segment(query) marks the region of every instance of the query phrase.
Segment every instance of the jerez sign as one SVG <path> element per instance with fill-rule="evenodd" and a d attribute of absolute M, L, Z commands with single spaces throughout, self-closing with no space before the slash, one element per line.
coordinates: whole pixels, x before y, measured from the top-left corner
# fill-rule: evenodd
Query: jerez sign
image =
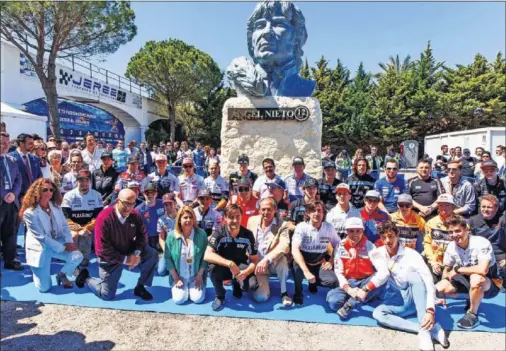
<path fill-rule="evenodd" d="M 228 119 L 240 121 L 244 120 L 257 121 L 290 121 L 305 122 L 310 116 L 310 112 L 308 108 L 304 106 L 300 106 L 293 108 L 275 108 L 277 107 L 269 108 L 228 108 Z"/>

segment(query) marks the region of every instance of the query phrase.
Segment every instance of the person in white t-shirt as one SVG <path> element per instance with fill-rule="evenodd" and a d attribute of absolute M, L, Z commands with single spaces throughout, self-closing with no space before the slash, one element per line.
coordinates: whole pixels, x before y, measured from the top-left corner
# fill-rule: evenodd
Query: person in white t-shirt
<path fill-rule="evenodd" d="M 81 152 L 82 154 L 84 163 L 88 165 L 88 171 L 92 172 L 100 168 L 101 164 L 101 156 L 104 151 L 103 149 L 98 148 L 94 137 L 92 134 L 88 134 L 85 139 L 86 143 L 86 148 Z"/>
<path fill-rule="evenodd" d="M 388 281 L 389 285 L 383 304 L 379 305 L 373 312 L 373 317 L 380 325 L 397 330 L 418 334 L 420 345 L 420 350 L 434 350 L 433 338 L 438 341 L 446 349 L 449 345 L 444 331 L 436 321 L 435 300 L 435 289 L 432 276 L 421 255 L 416 251 L 400 244 L 398 227 L 393 222 L 388 221 L 378 225 L 378 232 L 384 245 L 373 250 L 370 256 L 373 263 L 378 271 L 387 270 L 386 275 L 379 274 L 379 277 L 388 277 L 377 283 L 376 287 L 380 287 Z M 417 323 L 406 318 L 416 314 Z"/>
<path fill-rule="evenodd" d="M 182 206 L 182 203 L 195 207 L 198 206 L 197 201 L 198 194 L 199 190 L 203 190 L 206 188 L 203 178 L 195 173 L 194 163 L 192 158 L 185 158 L 182 163 L 183 173 L 178 177 L 179 183 L 179 187 L 180 191 L 178 194 L 176 191 L 177 196 L 179 205 Z"/>
<path fill-rule="evenodd" d="M 438 297 L 444 298 L 448 296 L 469 298 L 469 302 L 466 308 L 466 314 L 456 323 L 460 328 L 471 329 L 479 325 L 478 309 L 483 298 L 494 298 L 499 292 L 499 288 L 502 284 L 502 279 L 499 277 L 495 257 L 491 243 L 484 237 L 471 235 L 469 228 L 464 218 L 456 215 L 448 218 L 445 222 L 452 240 L 446 249 L 443 261 L 445 267 L 442 276 L 442 280 L 435 286 Z"/>
<path fill-rule="evenodd" d="M 345 183 L 341 183 L 336 186 L 335 194 L 337 201 L 337 205 L 328 212 L 326 217 L 326 221 L 332 225 L 341 239 L 346 238 L 346 234 L 345 223 L 346 219 L 355 217 L 357 218 L 361 218 L 360 212 L 350 203 L 351 197 L 351 191 L 349 185 Z"/>
<path fill-rule="evenodd" d="M 265 174 L 258 177 L 255 182 L 253 186 L 253 196 L 258 199 L 261 199 L 265 197 L 270 196 L 269 187 L 265 184 L 273 182 L 277 178 L 281 179 L 282 178 L 275 173 L 276 168 L 274 160 L 270 158 L 267 158 L 262 161 L 262 166 L 264 170 Z"/>

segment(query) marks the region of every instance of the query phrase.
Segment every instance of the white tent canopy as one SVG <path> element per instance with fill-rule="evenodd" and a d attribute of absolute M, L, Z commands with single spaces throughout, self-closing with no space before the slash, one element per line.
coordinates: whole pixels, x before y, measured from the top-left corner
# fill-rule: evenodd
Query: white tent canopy
<path fill-rule="evenodd" d="M 35 115 L 15 108 L 1 101 L 1 119 L 6 125 L 7 131 L 11 136 L 13 138 L 22 133 L 34 134 L 35 133 L 39 135 L 46 140 L 47 138 L 47 132 L 46 125 L 47 117 Z"/>

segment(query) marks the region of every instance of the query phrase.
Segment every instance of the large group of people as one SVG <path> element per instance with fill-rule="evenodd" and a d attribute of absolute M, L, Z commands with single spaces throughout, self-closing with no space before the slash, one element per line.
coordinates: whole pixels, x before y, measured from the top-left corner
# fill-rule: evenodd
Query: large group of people
<path fill-rule="evenodd" d="M 262 163 L 264 174 L 257 175 L 248 168 L 249 158 L 245 154 L 238 156 L 238 171 L 229 175 L 221 174 L 219 152 L 208 157 L 199 142 L 192 151 L 186 141 L 155 146 L 151 153 L 144 143 L 139 148 L 131 141 L 124 150 L 122 140 L 112 149 L 101 148 L 92 135 L 85 136 L 85 148 L 68 148 L 65 153 L 61 142 L 37 140 L 33 135 L 21 134 L 16 138 L 17 148 L 9 153 L 10 136 L 4 128 L 1 136 L 0 228 L 4 269 L 24 270 L 17 256 L 16 237 L 20 224 L 24 225 L 26 264 L 31 268 L 35 288 L 42 292 L 51 291 L 51 262 L 54 257 L 65 262 L 55 281 L 64 288 L 85 287 L 104 300 L 114 300 L 123 269 L 138 269 L 140 275 L 133 294 L 144 301 L 154 299 L 149 289 L 155 275 L 166 276 L 176 304 L 203 302 L 206 297 L 206 282 L 209 277 L 214 289 L 213 311 L 219 311 L 226 306 L 226 285 L 231 285 L 233 298 L 239 299 L 248 292 L 258 304 L 271 298 L 271 274 L 280 280 L 279 300 L 285 307 L 304 304 L 304 280 L 309 293 L 317 294 L 320 286 L 328 289 L 326 301 L 342 320 L 349 320 L 361 305 L 380 300 L 372 315 L 381 326 L 418 334 L 421 350 L 434 350 L 434 340 L 446 347 L 449 341 L 438 322 L 440 311 L 436 305 L 445 303 L 447 297 L 463 298 L 468 303 L 457 325 L 462 328 L 474 328 L 479 323 L 478 310 L 483 299 L 492 298 L 503 290 L 506 277 L 505 186 L 498 174 L 498 161 L 480 160 L 483 179 L 472 183 L 464 176 L 465 160 L 447 159 L 445 178 L 433 177 L 431 160 L 424 156 L 418 163 L 415 177 L 406 180 L 400 172 L 402 158 L 391 149 L 383 160 L 374 147 L 366 157 L 361 149 L 349 163 L 352 174 L 342 180 L 338 175 L 344 155 L 333 158 L 325 147 L 322 157 L 323 171 L 321 179 L 315 179 L 306 172 L 304 158 L 294 157 L 288 177 L 280 177 L 273 158 L 265 158 Z M 99 277 L 92 277 L 87 268 L 92 257 L 97 256 Z M 174 174 L 168 168 L 179 157 L 181 161 L 181 174 Z M 291 274 L 294 282 L 294 291 L 286 284 Z M 409 321 L 411 315 L 417 317 L 418 322 Z"/>

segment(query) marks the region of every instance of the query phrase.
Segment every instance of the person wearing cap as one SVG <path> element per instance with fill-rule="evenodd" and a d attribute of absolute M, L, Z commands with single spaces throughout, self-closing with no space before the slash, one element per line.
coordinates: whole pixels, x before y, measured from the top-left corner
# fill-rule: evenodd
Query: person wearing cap
<path fill-rule="evenodd" d="M 413 177 L 408 180 L 408 194 L 413 198 L 413 207 L 416 212 L 427 221 L 434 217 L 438 213 L 436 212 L 437 206 L 436 201 L 439 195 L 445 191 L 441 182 L 439 179 L 432 178 L 431 173 L 431 162 L 425 159 L 418 160 L 417 169 L 417 176 Z"/>
<path fill-rule="evenodd" d="M 381 224 L 389 220 L 389 214 L 386 212 L 381 210 L 378 205 L 381 197 L 378 191 L 374 190 L 369 190 L 365 195 L 364 202 L 365 200 L 365 206 L 361 209 L 359 209 L 361 217 L 365 224 L 365 234 L 369 241 L 379 246 L 382 242 L 378 242 L 379 238 L 377 227 Z"/>
<path fill-rule="evenodd" d="M 134 208 L 138 206 L 144 202 L 144 199 L 142 195 L 141 194 L 141 186 L 138 182 L 134 181 L 131 181 L 127 183 L 127 188 L 131 190 L 135 193 L 136 197 L 135 205 Z M 114 201 L 113 199 L 112 203 L 116 203 L 117 201 L 117 197 L 113 197 Z"/>
<path fill-rule="evenodd" d="M 468 303 L 464 316 L 457 322 L 457 326 L 464 329 L 472 329 L 479 325 L 478 310 L 483 299 L 488 299 L 496 297 L 502 287 L 502 279 L 498 274 L 497 264 L 492 246 L 488 239 L 478 236 L 472 235 L 465 218 L 457 215 L 446 219 L 445 224 L 448 229 L 452 240 L 445 251 L 443 262 L 444 268 L 441 281 L 436 286 L 437 296 L 441 298 L 461 296 L 465 293 Z"/>
<path fill-rule="evenodd" d="M 268 188 L 270 196 L 273 197 L 277 204 L 277 208 L 276 217 L 278 220 L 283 222 L 289 220 L 289 214 L 290 204 L 285 197 L 286 185 L 282 179 L 275 179 L 274 181 L 266 184 Z"/>
<path fill-rule="evenodd" d="M 293 173 L 284 179 L 288 196 L 288 200 L 290 203 L 296 200 L 300 199 L 304 197 L 304 186 L 305 182 L 310 176 L 305 173 L 305 165 L 304 161 L 302 157 L 293 157 L 292 163 Z"/>
<path fill-rule="evenodd" d="M 488 151 L 484 151 L 482 154 L 481 159 L 476 163 L 474 173 L 475 180 L 480 180 L 484 178 L 484 176 L 482 172 L 481 171 L 481 164 L 486 161 L 492 160 L 491 153 Z"/>
<path fill-rule="evenodd" d="M 143 180 L 143 188 L 150 182 L 155 184 L 157 188 L 157 195 L 160 200 L 165 194 L 173 192 L 180 193 L 180 188 L 179 179 L 173 174 L 168 170 L 167 165 L 168 165 L 167 156 L 163 154 L 158 154 L 155 158 L 156 169 L 151 173 Z"/>
<path fill-rule="evenodd" d="M 130 181 L 134 181 L 142 185 L 144 180 L 146 177 L 144 173 L 139 169 L 139 164 L 140 164 L 138 156 L 132 156 L 128 158 L 128 165 L 127 170 L 119 174 L 115 186 L 115 192 L 116 194 L 123 189 L 127 188 L 127 186 Z M 141 191 L 142 193 L 142 186 Z"/>
<path fill-rule="evenodd" d="M 354 207 L 350 202 L 351 198 L 351 191 L 349 186 L 345 183 L 340 183 L 335 190 L 335 196 L 337 200 L 336 206 L 330 210 L 327 214 L 326 221 L 332 225 L 341 239 L 344 239 L 346 236 L 345 223 L 348 218 L 361 218 L 360 211 Z"/>
<path fill-rule="evenodd" d="M 368 161 L 364 158 L 359 158 L 354 161 L 352 168 L 352 173 L 346 180 L 346 182 L 350 187 L 352 193 L 352 197 L 351 202 L 355 208 L 360 209 L 364 206 L 364 198 L 367 191 L 374 189 L 374 185 L 376 181 L 369 173 L 368 175 L 369 168 Z"/>
<path fill-rule="evenodd" d="M 385 172 L 386 176 L 376 181 L 374 188 L 381 194 L 381 201 L 379 205 L 379 208 L 384 211 L 390 213 L 397 211 L 397 199 L 399 195 L 408 192 L 408 188 L 406 180 L 402 177 L 398 175 L 398 164 L 392 159 L 385 162 Z"/>
<path fill-rule="evenodd" d="M 157 188 L 155 183 L 148 183 L 144 189 L 143 195 L 145 200 L 134 209 L 142 216 L 148 237 L 148 245 L 155 249 L 160 253 L 162 252 L 159 243 L 157 227 L 158 219 L 164 214 L 164 209 L 162 200 L 157 198 Z"/>
<path fill-rule="evenodd" d="M 295 226 L 300 223 L 307 220 L 306 208 L 306 204 L 315 200 L 318 192 L 318 183 L 315 178 L 308 177 L 304 182 L 303 187 L 304 197 L 296 200 L 290 203 L 290 206 L 288 218 L 288 227 L 292 233 L 295 229 Z"/>
<path fill-rule="evenodd" d="M 75 153 L 71 153 L 70 160 L 70 166 L 71 170 L 63 176 L 62 183 L 63 194 L 77 187 L 77 176 L 80 171 L 83 170 L 83 159 L 80 151 Z"/>
<path fill-rule="evenodd" d="M 99 168 L 92 172 L 91 177 L 91 184 L 92 188 L 100 193 L 102 198 L 103 205 L 106 206 L 112 202 L 112 198 L 114 193 L 114 186 L 118 178 L 118 174 L 113 166 L 113 157 L 110 152 L 104 151 L 100 156 L 102 163 Z"/>
<path fill-rule="evenodd" d="M 147 244 L 147 235 L 142 216 L 134 210 L 136 195 L 131 189 L 122 189 L 118 195 L 118 201 L 113 205 L 105 209 L 98 215 L 95 225 L 94 235 L 95 249 L 99 265 L 99 273 L 100 279 L 92 278 L 85 267 L 80 270 L 75 282 L 78 287 L 82 288 L 86 285 L 98 298 L 105 300 L 111 300 L 115 298 L 118 285 L 123 270 L 126 266 L 131 270 L 137 266 L 141 274 L 133 291 L 134 295 L 148 302 L 154 298 L 144 286 L 151 286 L 156 268 L 158 257 L 156 250 Z"/>
<path fill-rule="evenodd" d="M 498 173 L 497 163 L 492 160 L 488 160 L 481 163 L 481 171 L 484 176 L 484 178 L 474 183 L 475 194 L 477 199 L 484 195 L 491 194 L 497 197 L 499 201 L 499 213 L 501 214 L 505 212 L 506 206 L 506 188 L 505 181 L 499 178 Z"/>
<path fill-rule="evenodd" d="M 476 199 L 475 190 L 472 184 L 467 180 L 462 177 L 462 163 L 459 161 L 453 161 L 448 164 L 448 176 L 441 179 L 445 192 L 452 195 L 456 207 L 453 214 L 461 215 L 467 218 L 474 214 L 476 207 Z"/>
<path fill-rule="evenodd" d="M 319 180 L 319 186 L 318 190 L 319 194 L 319 199 L 324 202 L 328 211 L 330 211 L 337 203 L 335 194 L 336 186 L 342 182 L 336 177 L 336 168 L 335 163 L 331 161 L 326 160 L 322 162 L 325 176 Z"/>
<path fill-rule="evenodd" d="M 400 243 L 398 229 L 393 222 L 387 221 L 378 227 L 379 235 L 384 245 L 373 250 L 370 256 L 373 263 L 380 273 L 385 271 L 386 275 L 378 274 L 382 281 L 377 284 L 378 287 L 388 283 L 387 292 L 382 303 L 373 310 L 373 317 L 380 325 L 388 328 L 418 335 L 420 350 L 434 350 L 433 340 L 438 341 L 445 349 L 450 346 L 444 330 L 436 320 L 436 312 L 435 287 L 429 270 L 420 254 L 414 250 L 404 246 Z M 417 320 L 411 321 L 410 316 L 415 316 Z"/>
<path fill-rule="evenodd" d="M 286 254 L 288 254 L 290 242 L 289 231 L 285 224 L 276 219 L 276 200 L 270 196 L 259 200 L 260 214 L 249 218 L 247 228 L 253 233 L 258 250 L 259 262 L 256 266 L 255 270 L 255 274 L 258 284 L 258 288 L 254 293 L 253 297 L 256 302 L 264 302 L 268 300 L 270 296 L 269 278 L 271 274 L 276 274 L 279 279 L 282 303 L 285 307 L 292 306 L 292 301 L 287 292 L 287 281 L 289 273 L 289 269 Z"/>
<path fill-rule="evenodd" d="M 61 206 L 71 232 L 73 240 L 84 258 L 80 265 L 86 267 L 91 259 L 91 252 L 95 222 L 97 217 L 103 208 L 103 201 L 100 193 L 90 188 L 91 180 L 91 175 L 90 171 L 84 170 L 80 170 L 76 178 L 78 187 L 68 192 L 64 195 L 62 204 Z"/>
<path fill-rule="evenodd" d="M 401 194 L 398 198 L 398 205 L 399 210 L 390 215 L 390 220 L 397 226 L 399 234 L 399 239 L 402 245 L 409 247 L 420 253 L 423 251 L 423 239 L 425 231 L 425 225 L 426 223 L 424 219 L 413 211 L 413 200 L 410 194 Z"/>
<path fill-rule="evenodd" d="M 229 187 L 228 183 L 220 174 L 220 167 L 219 162 L 212 160 L 208 166 L 208 170 L 210 175 L 204 180 L 205 186 L 211 193 L 213 201 L 211 207 L 217 210 L 222 212 L 227 204 L 229 197 Z"/>
<path fill-rule="evenodd" d="M 206 188 L 203 178 L 195 173 L 195 169 L 193 159 L 189 157 L 183 159 L 182 164 L 183 173 L 178 177 L 179 183 L 180 192 L 176 192 L 179 198 L 183 203 L 196 207 L 197 205 L 196 201 L 198 194 L 199 190 L 202 190 Z"/>
<path fill-rule="evenodd" d="M 99 148 L 98 149 L 95 138 L 92 134 L 87 134 L 85 138 L 86 148 L 82 152 L 83 159 L 84 163 L 88 165 L 88 169 L 91 173 L 100 168 L 101 162 L 101 154 L 105 151 Z"/>
<path fill-rule="evenodd" d="M 198 207 L 194 209 L 196 221 L 198 226 L 205 231 L 208 237 L 215 231 L 220 229 L 222 221 L 222 217 L 220 213 L 214 208 L 212 208 L 213 200 L 211 192 L 207 188 L 199 191 L 197 199 L 198 203 Z"/>
<path fill-rule="evenodd" d="M 499 210 L 499 200 L 496 196 L 489 194 L 480 197 L 479 213 L 469 219 L 469 225 L 473 235 L 481 236 L 487 239 L 491 242 L 496 260 L 499 268 L 499 273 L 503 280 L 505 286 L 506 288 L 506 212 L 500 213 Z"/>
<path fill-rule="evenodd" d="M 124 148 L 124 143 L 121 139 L 117 144 L 116 148 L 112 151 L 114 163 L 114 167 L 117 172 L 120 173 L 124 172 L 127 168 L 127 160 L 129 156 L 127 152 Z"/>
<path fill-rule="evenodd" d="M 162 251 L 165 251 L 165 243 L 167 236 L 170 231 L 174 229 L 175 223 L 175 219 L 177 214 L 175 194 L 173 193 L 167 193 L 162 197 L 162 201 L 164 208 L 164 214 L 159 217 L 157 224 L 157 230 L 159 238 L 159 244 Z M 163 254 L 159 257 L 158 268 L 158 276 L 164 276 L 168 273 L 166 263 Z"/>
<path fill-rule="evenodd" d="M 434 283 L 437 283 L 441 278 L 444 254 L 447 247 L 451 240 L 448 229 L 445 224 L 446 219 L 450 217 L 454 212 L 455 208 L 454 197 L 450 194 L 444 193 L 439 196 L 437 201 L 438 215 L 430 220 L 426 223 L 423 244 L 424 249 L 422 255 L 425 259 L 434 279 Z"/>
<path fill-rule="evenodd" d="M 309 293 L 316 294 L 318 285 L 332 289 L 338 286 L 338 281 L 333 269 L 333 262 L 329 250 L 335 250 L 341 240 L 332 226 L 332 225 L 324 221 L 326 213 L 325 204 L 319 200 L 307 203 L 306 208 L 306 212 L 309 220 L 297 224 L 292 238 L 291 247 L 291 251 L 293 258 L 293 275 L 295 286 L 295 293 L 293 299 L 293 303 L 303 305 L 303 290 L 302 283 L 305 278 L 308 282 Z"/>
<path fill-rule="evenodd" d="M 463 155 L 460 160 L 462 164 L 462 176 L 473 178 L 474 177 L 474 173 L 475 165 L 477 164 L 478 160 L 475 158 L 471 156 L 471 152 L 470 149 L 466 148 L 463 151 Z"/>
<path fill-rule="evenodd" d="M 328 292 L 326 300 L 329 304 L 330 309 L 337 312 L 341 319 L 345 320 L 349 319 L 352 309 L 377 297 L 383 289 L 382 284 L 387 278 L 386 273 L 382 266 L 376 267 L 371 257 L 371 253 L 375 248 L 374 244 L 367 240 L 364 234 L 364 226 L 361 218 L 351 217 L 346 220 L 345 225 L 346 236 L 340 243 L 334 254 L 334 270 L 340 286 Z"/>
<path fill-rule="evenodd" d="M 267 183 L 273 182 L 276 178 L 280 178 L 275 172 L 276 168 L 274 160 L 270 158 L 267 158 L 262 161 L 262 166 L 264 171 L 264 175 L 260 175 L 255 182 L 253 186 L 253 196 L 258 199 L 265 197 L 263 196 L 268 196 L 268 190 Z"/>
<path fill-rule="evenodd" d="M 254 197 L 252 195 L 251 187 L 249 179 L 242 177 L 237 182 L 237 187 L 238 195 L 232 195 L 229 200 L 229 204 L 235 204 L 239 206 L 242 210 L 241 221 L 241 226 L 246 227 L 250 217 L 258 214 L 257 199 Z"/>
<path fill-rule="evenodd" d="M 205 254 L 204 258 L 209 264 L 210 277 L 215 290 L 215 297 L 212 307 L 213 311 L 219 311 L 224 308 L 226 291 L 223 286 L 224 280 L 232 280 L 233 296 L 237 299 L 241 299 L 244 291 L 249 291 L 256 288 L 255 269 L 258 259 L 257 247 L 253 233 L 241 225 L 242 208 L 235 204 L 229 204 L 225 210 L 225 225 L 219 230 L 214 232 L 210 238 Z"/>
<path fill-rule="evenodd" d="M 252 186 L 259 176 L 248 168 L 249 164 L 249 160 L 248 155 L 242 154 L 238 157 L 239 171 L 233 173 L 229 175 L 229 188 L 230 186 L 229 193 L 238 195 L 237 186 L 237 181 L 242 177 L 249 179 Z"/>

